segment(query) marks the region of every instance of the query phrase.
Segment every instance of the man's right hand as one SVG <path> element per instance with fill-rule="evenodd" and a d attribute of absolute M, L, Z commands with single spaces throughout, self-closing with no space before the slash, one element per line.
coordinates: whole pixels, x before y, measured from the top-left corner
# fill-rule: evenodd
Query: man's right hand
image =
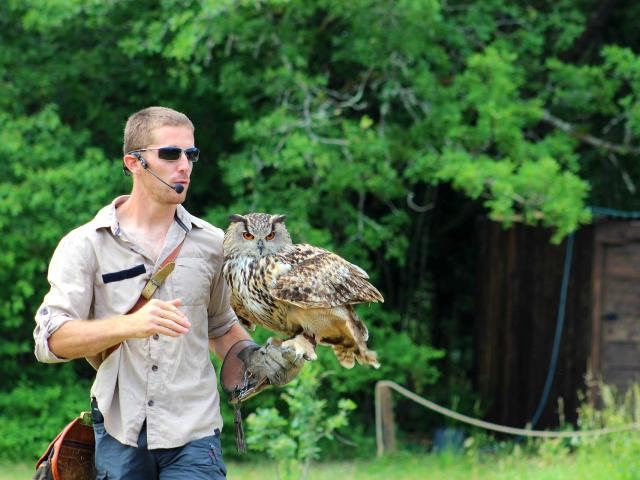
<path fill-rule="evenodd" d="M 191 324 L 186 315 L 178 309 L 182 304 L 181 299 L 175 299 L 168 301 L 164 301 L 156 299 L 152 299 L 141 308 L 135 312 L 124 316 L 127 323 L 131 330 L 130 338 L 145 338 L 155 334 L 165 335 L 175 337 L 187 333 Z"/>

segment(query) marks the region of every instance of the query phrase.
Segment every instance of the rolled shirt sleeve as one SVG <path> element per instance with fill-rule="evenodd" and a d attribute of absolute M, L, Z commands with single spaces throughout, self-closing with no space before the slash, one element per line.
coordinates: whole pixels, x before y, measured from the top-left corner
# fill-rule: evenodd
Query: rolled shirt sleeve
<path fill-rule="evenodd" d="M 93 284 L 95 264 L 90 251 L 90 245 L 78 239 L 77 231 L 72 231 L 60 241 L 53 255 L 49 266 L 48 277 L 50 288 L 38 310 L 35 316 L 36 325 L 33 333 L 35 344 L 34 352 L 38 362 L 51 363 L 63 362 L 68 360 L 57 356 L 50 350 L 48 341 L 49 337 L 65 323 L 74 319 L 89 319 L 93 297 Z"/>

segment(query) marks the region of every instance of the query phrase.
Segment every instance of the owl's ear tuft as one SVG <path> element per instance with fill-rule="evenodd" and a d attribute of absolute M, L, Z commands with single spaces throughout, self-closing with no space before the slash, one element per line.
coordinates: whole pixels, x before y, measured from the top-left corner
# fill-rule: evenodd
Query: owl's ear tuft
<path fill-rule="evenodd" d="M 273 215 L 270 220 L 270 222 L 271 224 L 282 223 L 286 220 L 287 216 L 283 214 L 284 215 Z"/>
<path fill-rule="evenodd" d="M 247 219 L 241 215 L 237 214 L 232 214 L 227 218 L 233 223 L 237 223 L 242 222 L 246 224 L 247 223 Z"/>

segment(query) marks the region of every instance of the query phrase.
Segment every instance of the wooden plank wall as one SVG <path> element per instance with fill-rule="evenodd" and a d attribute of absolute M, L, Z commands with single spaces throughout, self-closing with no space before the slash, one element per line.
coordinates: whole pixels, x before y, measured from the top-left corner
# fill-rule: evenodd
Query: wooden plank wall
<path fill-rule="evenodd" d="M 512 426 L 523 426 L 530 421 L 541 396 L 550 360 L 558 310 L 565 252 L 565 243 L 558 246 L 550 244 L 550 231 L 517 225 L 507 231 L 494 222 L 486 221 L 480 224 L 481 236 L 477 283 L 475 330 L 477 362 L 476 367 L 476 382 L 489 420 Z M 591 343 L 591 312 L 593 248 L 594 227 L 588 226 L 576 233 L 565 321 L 557 370 L 547 405 L 538 423 L 537 428 L 558 425 L 558 396 L 564 399 L 566 420 L 575 420 L 578 403 L 577 390 L 583 390 Z"/>
<path fill-rule="evenodd" d="M 631 383 L 640 381 L 640 221 L 609 221 L 600 225 L 597 230 L 595 239 L 593 331 L 599 334 L 593 338 L 591 356 L 592 360 L 591 367 L 605 383 L 616 386 L 619 390 L 625 390 Z"/>

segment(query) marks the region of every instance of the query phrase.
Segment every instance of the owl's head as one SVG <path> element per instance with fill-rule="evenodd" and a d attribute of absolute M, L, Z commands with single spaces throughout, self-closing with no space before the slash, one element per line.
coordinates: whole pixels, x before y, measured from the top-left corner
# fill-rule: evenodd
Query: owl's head
<path fill-rule="evenodd" d="M 256 258 L 277 253 L 286 253 L 292 246 L 291 238 L 284 224 L 285 215 L 274 215 L 262 213 L 252 213 L 244 215 L 232 214 L 229 218 L 231 222 L 224 236 L 224 256 L 248 256 Z"/>

